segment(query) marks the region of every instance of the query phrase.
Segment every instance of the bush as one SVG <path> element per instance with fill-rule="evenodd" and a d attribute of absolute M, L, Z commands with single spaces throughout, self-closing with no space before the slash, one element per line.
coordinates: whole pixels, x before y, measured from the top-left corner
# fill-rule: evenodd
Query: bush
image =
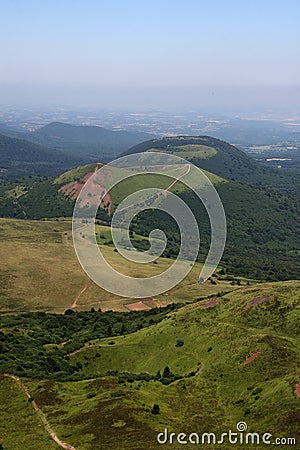
<path fill-rule="evenodd" d="M 86 398 L 89 399 L 93 398 L 97 395 L 95 394 L 97 393 L 91 392 L 87 394 Z"/>
<path fill-rule="evenodd" d="M 110 394 L 111 398 L 116 398 L 125 396 L 125 393 L 122 391 L 117 391 L 113 392 Z"/>
<path fill-rule="evenodd" d="M 177 339 L 176 343 L 176 347 L 182 347 L 184 344 L 184 340 L 182 339 Z"/>
<path fill-rule="evenodd" d="M 152 408 L 151 413 L 155 415 L 160 414 L 160 408 L 158 404 L 154 404 Z"/>

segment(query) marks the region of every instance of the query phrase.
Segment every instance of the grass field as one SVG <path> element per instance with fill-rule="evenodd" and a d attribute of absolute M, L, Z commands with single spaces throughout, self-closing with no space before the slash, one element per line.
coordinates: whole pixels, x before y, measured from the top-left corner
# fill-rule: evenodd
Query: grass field
<path fill-rule="evenodd" d="M 28 221 L 5 219 L 0 219 L 0 251 L 2 256 L 0 264 L 0 274 L 1 278 L 0 293 L 0 313 L 27 311 L 35 311 L 62 312 L 71 306 L 88 281 L 87 277 L 80 265 L 73 249 L 71 229 L 71 222 L 67 220 L 57 221 Z M 197 281 L 201 268 L 200 264 L 196 264 L 185 280 L 175 288 L 151 301 L 151 306 L 162 306 L 169 303 L 191 301 L 197 298 L 237 288 L 226 281 L 219 281 L 214 286 L 209 281 L 200 286 Z M 133 276 L 137 275 L 150 277 L 167 269 L 173 261 L 166 258 L 159 258 L 158 264 L 137 264 L 133 262 L 126 262 L 118 253 L 114 252 L 113 246 L 101 245 L 101 251 L 113 267 L 125 274 Z M 78 299 L 76 308 L 84 310 L 93 307 L 97 308 L 127 311 L 125 305 L 129 300 L 110 294 L 92 283 L 89 287 Z M 110 238 L 109 227 L 97 226 L 96 231 L 101 241 L 100 235 L 106 236 L 103 242 Z"/>

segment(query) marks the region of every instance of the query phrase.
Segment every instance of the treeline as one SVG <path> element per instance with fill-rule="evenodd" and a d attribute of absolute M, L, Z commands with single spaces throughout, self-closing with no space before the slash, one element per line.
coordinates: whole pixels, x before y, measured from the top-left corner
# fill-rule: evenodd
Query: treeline
<path fill-rule="evenodd" d="M 164 319 L 170 312 L 183 305 L 173 304 L 163 308 L 155 308 L 145 311 L 134 311 L 126 313 L 108 311 L 104 313 L 93 309 L 88 312 L 76 312 L 67 309 L 63 315 L 55 314 L 47 314 L 43 312 L 0 317 L 0 366 L 0 373 L 10 373 L 20 376 L 26 376 L 32 378 L 53 378 L 61 380 L 73 380 L 85 378 L 81 371 L 82 367 L 80 363 L 74 364 L 68 354 L 79 349 L 87 342 L 96 339 L 128 334 L 157 323 Z"/>

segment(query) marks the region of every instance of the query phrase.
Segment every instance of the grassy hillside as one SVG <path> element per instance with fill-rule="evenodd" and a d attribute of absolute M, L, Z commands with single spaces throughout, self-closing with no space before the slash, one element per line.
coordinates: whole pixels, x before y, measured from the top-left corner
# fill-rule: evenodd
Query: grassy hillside
<path fill-rule="evenodd" d="M 147 140 L 152 136 L 146 133 L 109 130 L 102 127 L 94 126 L 81 126 L 58 122 L 53 122 L 27 135 L 28 139 L 43 145 L 59 149 L 79 155 L 86 158 L 91 157 L 97 158 L 101 161 L 107 161 L 117 156 L 131 146 Z"/>
<path fill-rule="evenodd" d="M 271 189 L 225 180 L 217 175 L 205 172 L 216 187 L 224 206 L 228 228 L 227 243 L 222 263 L 232 273 L 258 279 L 273 280 L 281 280 L 298 277 L 300 272 L 300 227 L 299 223 L 300 209 L 297 195 L 291 193 L 287 194 Z M 24 219 L 36 219 L 62 217 L 71 217 L 75 203 L 74 192 L 79 192 L 85 181 L 87 174 L 92 173 L 100 164 L 88 164 L 71 170 L 55 178 L 31 178 L 8 183 L 0 187 L 0 216 Z M 160 211 L 146 211 L 135 218 L 132 227 L 137 234 L 147 236 L 154 227 L 162 228 L 170 240 L 164 256 L 175 257 L 179 251 L 180 241 L 177 227 L 171 218 Z M 111 191 L 111 207 L 113 211 L 123 198 L 139 189 L 154 187 L 166 188 L 170 183 L 169 178 L 152 174 L 146 176 L 140 175 L 134 178 L 134 184 L 130 178 L 124 181 Z M 170 189 L 185 201 L 195 213 L 200 227 L 202 245 L 199 260 L 203 262 L 210 242 L 210 227 L 204 207 L 182 183 L 178 182 Z M 213 158 L 215 149 L 197 145 L 198 151 L 204 155 L 202 160 L 209 160 Z M 111 219 L 105 210 L 101 209 L 98 216 L 104 223 L 109 224 Z M 186 151 L 190 152 L 190 145 Z M 65 194 L 61 190 L 66 189 Z"/>
<path fill-rule="evenodd" d="M 198 433 L 213 432 L 219 435 L 231 429 L 235 432 L 238 421 L 247 422 L 249 432 L 271 433 L 275 437 L 293 437 L 299 442 L 300 403 L 295 394 L 295 385 L 300 379 L 299 329 L 296 325 L 299 317 L 299 283 L 293 281 L 246 287 L 221 297 L 195 303 L 168 314 L 156 323 L 129 334 L 89 339 L 81 352 L 65 357 L 65 363 L 75 368 L 80 381 L 63 381 L 58 371 L 49 378 L 35 380 L 22 377 L 23 382 L 45 415 L 52 428 L 60 438 L 78 450 L 110 449 L 114 450 L 153 449 L 161 448 L 156 439 L 157 433 L 167 428 L 171 432 Z M 37 315 L 1 318 L 1 329 L 8 338 L 12 329 L 18 327 L 19 339 L 31 329 L 30 336 L 31 342 L 40 342 L 42 335 L 47 359 L 68 353 L 67 343 L 64 347 L 49 345 L 51 337 L 43 331 L 51 319 L 55 337 L 68 338 L 71 323 L 82 323 L 82 337 L 85 328 L 96 312 L 68 315 L 43 319 Z M 4 400 L 9 406 L 9 413 L 21 411 L 21 420 L 25 420 L 24 409 L 28 414 L 26 434 L 36 433 L 38 423 L 28 421 L 33 407 L 26 399 L 21 389 L 16 387 L 12 379 L 0 378 L 0 390 Z M 11 432 L 16 423 L 13 419 L 9 424 L 6 410 L 1 408 L 2 438 L 4 448 L 18 449 L 22 441 L 24 450 L 32 448 L 21 431 L 12 441 Z M 48 449 L 45 439 L 41 437 L 40 450 Z M 154 404 L 159 405 L 159 414 L 150 413 Z M 113 313 L 101 315 L 101 324 L 105 317 L 110 321 Z M 182 447 L 178 444 L 164 446 L 169 449 Z M 246 447 L 253 450 L 262 447 L 254 444 Z M 207 445 L 203 448 L 218 449 L 217 445 Z M 228 450 L 233 446 L 225 443 L 222 447 Z M 98 333 L 103 336 L 103 328 L 99 328 Z M 234 445 L 240 450 L 245 445 Z M 44 437 L 42 426 L 39 430 Z M 186 448 L 196 447 L 190 444 Z"/>
<path fill-rule="evenodd" d="M 248 183 L 253 185 L 275 187 L 278 189 L 294 191 L 295 184 L 299 186 L 300 180 L 299 175 L 286 174 L 277 169 L 267 167 L 257 162 L 252 158 L 228 143 L 218 139 L 207 136 L 182 136 L 180 137 L 169 137 L 147 141 L 137 145 L 126 151 L 125 154 L 130 154 L 148 151 L 161 151 L 177 155 L 190 161 L 194 164 L 208 171 L 227 179 L 232 179 L 244 183 Z"/>

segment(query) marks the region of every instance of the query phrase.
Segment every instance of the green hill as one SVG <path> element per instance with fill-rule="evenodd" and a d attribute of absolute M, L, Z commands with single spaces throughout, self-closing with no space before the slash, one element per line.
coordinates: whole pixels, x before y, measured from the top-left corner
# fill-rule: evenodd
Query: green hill
<path fill-rule="evenodd" d="M 224 178 L 259 186 L 275 187 L 279 189 L 294 191 L 296 186 L 300 186 L 300 176 L 282 173 L 278 169 L 266 167 L 235 147 L 221 140 L 207 136 L 180 136 L 178 137 L 169 137 L 147 141 L 137 145 L 128 150 L 123 154 L 130 154 L 148 151 L 161 151 L 177 155 L 190 161 L 197 166 Z"/>
<path fill-rule="evenodd" d="M 4 316 L 0 317 L 2 354 L 0 358 L 0 372 L 9 372 L 20 377 L 30 395 L 44 414 L 43 418 L 60 439 L 79 450 L 110 449 L 115 450 L 158 449 L 157 434 L 168 428 L 168 433 L 215 433 L 218 438 L 229 430 L 235 432 L 237 423 L 243 421 L 248 425 L 248 433 L 272 434 L 271 444 L 277 438 L 292 438 L 299 442 L 300 403 L 295 391 L 300 379 L 300 349 L 298 320 L 299 312 L 299 281 L 245 287 L 224 296 L 196 302 L 175 311 L 170 308 L 130 314 L 94 311 L 60 315 L 33 314 Z M 0 399 L 1 435 L 4 448 L 31 450 L 44 450 L 51 448 L 40 415 L 36 413 L 15 379 L 0 376 Z M 255 441 L 246 447 L 252 450 L 266 446 Z M 79 353 L 71 351 L 83 341 L 85 345 Z M 207 435 L 204 448 L 218 449 L 218 445 L 208 444 Z M 227 438 L 221 448 L 228 450 L 232 447 Z M 175 443 L 163 446 L 168 449 L 182 447 Z M 234 445 L 238 450 L 245 449 L 245 443 Z M 186 443 L 185 448 L 192 449 L 195 445 Z M 27 439 L 32 434 L 40 439 Z"/>

